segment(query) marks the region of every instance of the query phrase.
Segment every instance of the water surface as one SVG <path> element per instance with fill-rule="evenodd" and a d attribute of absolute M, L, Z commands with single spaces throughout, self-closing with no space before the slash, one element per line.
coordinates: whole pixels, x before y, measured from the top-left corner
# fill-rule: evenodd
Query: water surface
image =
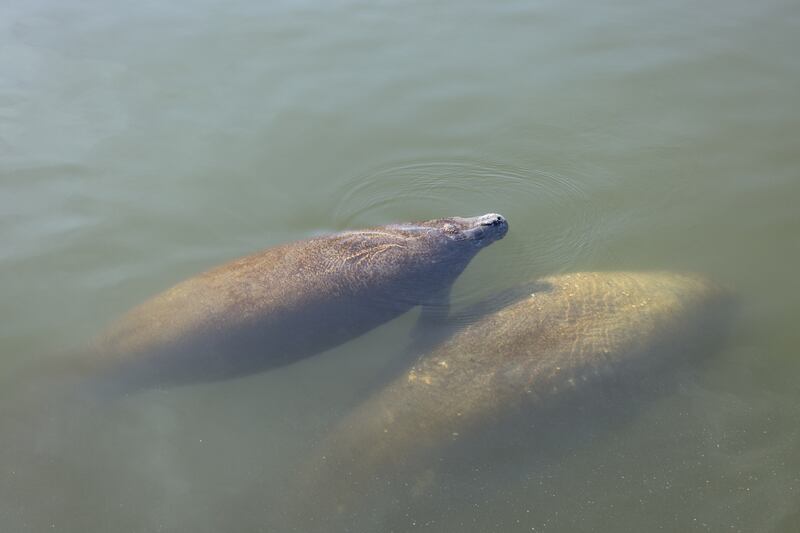
<path fill-rule="evenodd" d="M 797 275 L 800 265 L 800 59 L 800 6 L 789 0 L 681 2 L 262 2 L 213 0 L 161 2 L 8 0 L 0 8 L 0 432 L 0 519 L 3 531 L 281 531 L 275 507 L 310 444 L 357 401 L 407 339 L 415 317 L 411 314 L 317 358 L 252 378 L 98 401 L 80 397 L 59 401 L 60 376 L 32 380 L 37 370 L 80 346 L 109 320 L 144 298 L 212 265 L 278 243 L 365 225 L 497 211 L 509 218 L 512 231 L 473 262 L 454 289 L 456 303 L 468 303 L 535 276 L 576 270 L 667 269 L 699 271 L 737 291 L 742 307 L 730 344 L 667 396 L 645 404 L 623 422 L 585 434 L 554 457 L 531 453 L 479 465 L 482 472 L 447 481 L 443 497 L 385 519 L 387 531 L 794 531 L 800 518 L 800 413 Z"/>

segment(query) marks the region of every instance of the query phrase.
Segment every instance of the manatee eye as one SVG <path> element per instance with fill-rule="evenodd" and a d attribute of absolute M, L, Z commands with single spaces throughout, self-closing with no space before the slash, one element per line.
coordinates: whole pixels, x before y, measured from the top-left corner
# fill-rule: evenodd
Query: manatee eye
<path fill-rule="evenodd" d="M 472 237 L 477 240 L 482 239 L 485 234 L 485 230 L 481 227 L 477 227 L 479 228 L 475 228 L 472 232 Z"/>

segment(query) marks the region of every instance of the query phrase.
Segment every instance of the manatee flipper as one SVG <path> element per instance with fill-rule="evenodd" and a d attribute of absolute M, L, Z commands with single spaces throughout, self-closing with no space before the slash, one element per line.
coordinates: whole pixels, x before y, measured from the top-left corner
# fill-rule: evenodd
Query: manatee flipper
<path fill-rule="evenodd" d="M 414 328 L 411 333 L 411 343 L 408 351 L 421 355 L 433 349 L 463 328 L 524 298 L 529 296 L 533 293 L 551 290 L 551 285 L 545 281 L 537 280 L 515 287 L 500 291 L 479 302 L 460 309 L 452 310 L 451 297 L 452 285 L 435 292 L 427 301 L 422 304 L 422 310 Z"/>
<path fill-rule="evenodd" d="M 447 324 L 450 317 L 450 299 L 452 286 L 449 285 L 434 292 L 422 305 L 422 309 L 414 328 L 411 333 L 412 347 L 417 346 L 421 349 L 430 347 L 431 342 L 435 343 L 436 333 L 444 329 Z"/>
<path fill-rule="evenodd" d="M 431 294 L 421 305 L 421 311 L 409 334 L 409 341 L 395 350 L 377 376 L 366 385 L 360 397 L 367 397 L 379 390 L 412 367 L 419 358 L 442 342 L 454 332 L 454 325 L 449 321 L 450 301 L 450 286 Z"/>

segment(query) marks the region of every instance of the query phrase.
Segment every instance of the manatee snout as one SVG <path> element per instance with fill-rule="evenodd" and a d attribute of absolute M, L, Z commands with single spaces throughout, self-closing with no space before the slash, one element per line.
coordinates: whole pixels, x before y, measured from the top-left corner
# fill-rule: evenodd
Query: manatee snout
<path fill-rule="evenodd" d="M 506 232 L 508 227 L 508 222 L 502 215 L 494 213 L 490 213 L 479 217 L 476 217 L 478 222 L 481 226 L 497 227 L 500 229 L 505 229 Z"/>
<path fill-rule="evenodd" d="M 462 224 L 462 230 L 464 235 L 478 246 L 482 247 L 492 243 L 503 238 L 508 231 L 508 223 L 505 217 L 496 213 L 490 213 L 485 215 L 469 218 L 465 218 L 457 220 Z"/>

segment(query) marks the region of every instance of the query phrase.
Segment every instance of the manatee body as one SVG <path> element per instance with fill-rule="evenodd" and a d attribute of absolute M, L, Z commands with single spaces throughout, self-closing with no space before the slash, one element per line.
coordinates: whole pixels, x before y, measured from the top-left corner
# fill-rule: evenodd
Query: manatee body
<path fill-rule="evenodd" d="M 699 277 L 667 273 L 610 272 L 606 273 L 578 273 L 545 278 L 522 288 L 511 303 L 470 323 L 428 354 L 421 356 L 411 368 L 360 405 L 333 429 L 313 453 L 306 477 L 307 486 L 325 488 L 318 504 L 340 510 L 362 505 L 365 495 L 387 490 L 412 487 L 420 481 L 412 475 L 437 466 L 478 439 L 495 448 L 503 446 L 503 438 L 492 431 L 500 426 L 531 426 L 532 414 L 552 408 L 594 387 L 637 380 L 688 355 L 703 337 L 713 335 L 712 324 L 719 313 L 724 293 Z M 477 459 L 468 453 L 457 468 L 470 469 Z M 396 493 L 383 499 L 395 501 Z M 591 395 L 580 398 L 591 401 Z"/>
<path fill-rule="evenodd" d="M 451 217 L 416 223 L 391 225 L 341 233 L 278 246 L 236 260 L 182 282 L 131 310 L 96 340 L 95 349 L 105 364 L 104 369 L 118 380 L 140 387 L 218 380 L 257 372 L 304 358 L 354 338 L 420 304 L 432 303 L 434 297 L 446 295 L 450 286 L 479 250 L 504 236 L 509 225 L 501 215 L 489 214 L 471 218 Z"/>

